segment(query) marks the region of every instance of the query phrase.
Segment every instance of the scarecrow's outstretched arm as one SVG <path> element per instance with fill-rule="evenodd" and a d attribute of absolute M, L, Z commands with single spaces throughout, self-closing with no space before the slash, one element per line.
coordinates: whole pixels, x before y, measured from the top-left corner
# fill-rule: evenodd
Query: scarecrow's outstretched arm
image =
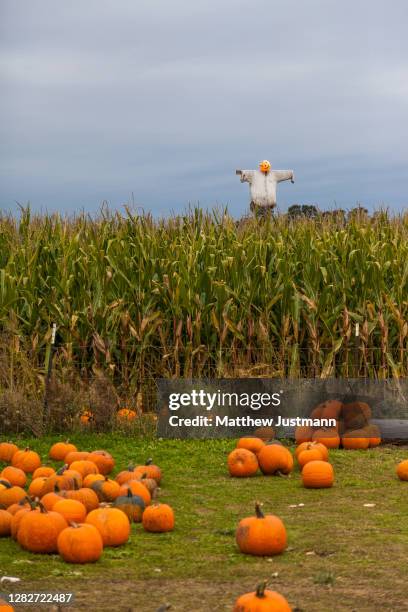
<path fill-rule="evenodd" d="M 247 182 L 251 183 L 254 170 L 236 170 L 236 175 L 239 175 L 240 177 L 240 181 L 243 182 Z"/>
<path fill-rule="evenodd" d="M 293 184 L 294 180 L 294 174 L 293 170 L 276 170 L 274 172 L 277 182 L 283 182 L 281 181 L 291 180 Z"/>

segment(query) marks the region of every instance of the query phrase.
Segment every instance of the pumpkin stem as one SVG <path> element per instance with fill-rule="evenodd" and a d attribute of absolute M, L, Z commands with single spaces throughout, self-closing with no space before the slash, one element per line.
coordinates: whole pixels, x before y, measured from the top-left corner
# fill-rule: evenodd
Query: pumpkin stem
<path fill-rule="evenodd" d="M 1 483 L 5 488 L 10 489 L 12 487 L 11 483 L 6 480 L 1 479 L 0 481 L 0 485 Z"/>
<path fill-rule="evenodd" d="M 265 580 L 257 586 L 256 593 L 256 597 L 260 598 L 264 598 L 265 597 L 265 593 L 264 592 L 266 588 L 267 584 L 267 581 Z"/>
<path fill-rule="evenodd" d="M 74 528 L 78 528 L 79 526 L 79 524 L 74 521 L 69 521 L 69 525 Z"/>
<path fill-rule="evenodd" d="M 153 463 L 153 459 L 152 458 L 148 458 L 146 461 L 145 465 L 147 466 L 152 464 Z"/>
<path fill-rule="evenodd" d="M 262 511 L 261 507 L 261 503 L 257 501 L 255 504 L 255 511 L 257 518 L 264 518 L 264 514 Z"/>
<path fill-rule="evenodd" d="M 68 464 L 65 464 L 57 471 L 57 475 L 62 475 L 68 468 L 69 467 Z"/>
<path fill-rule="evenodd" d="M 47 511 L 45 507 L 42 503 L 42 502 L 38 500 L 37 502 L 36 500 L 36 505 L 40 508 L 40 512 L 43 513 L 47 513 Z"/>

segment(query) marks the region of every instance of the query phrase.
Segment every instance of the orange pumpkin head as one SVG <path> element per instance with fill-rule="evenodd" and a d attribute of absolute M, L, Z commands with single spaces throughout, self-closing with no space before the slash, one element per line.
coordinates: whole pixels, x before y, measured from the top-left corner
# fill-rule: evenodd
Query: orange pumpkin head
<path fill-rule="evenodd" d="M 249 450 L 244 448 L 235 448 L 228 456 L 227 461 L 229 473 L 233 477 L 249 477 L 255 475 L 259 466 L 257 456 Z"/>
<path fill-rule="evenodd" d="M 266 580 L 264 583 L 260 584 L 255 592 L 246 593 L 238 598 L 234 605 L 233 612 L 291 612 L 291 608 L 285 598 L 277 592 L 266 589 Z"/>
<path fill-rule="evenodd" d="M 259 168 L 262 173 L 267 174 L 268 174 L 271 168 L 271 165 L 269 161 L 267 160 L 262 160 L 259 164 Z"/>
<path fill-rule="evenodd" d="M 255 506 L 255 516 L 242 519 L 239 523 L 236 533 L 236 542 L 241 552 L 248 554 L 260 556 L 270 556 L 282 553 L 285 549 L 287 544 L 287 537 L 285 527 L 281 519 L 274 515 L 264 515 L 258 502 Z"/>
<path fill-rule="evenodd" d="M 307 462 L 302 470 L 302 479 L 303 485 L 307 488 L 328 488 L 332 486 L 334 481 L 334 471 L 332 465 L 326 461 L 318 460 Z"/>
<path fill-rule="evenodd" d="M 293 457 L 289 450 L 281 444 L 270 444 L 263 447 L 259 453 L 258 456 L 259 465 L 262 472 L 267 475 L 282 474 L 289 474 L 293 469 L 294 462 Z"/>
<path fill-rule="evenodd" d="M 130 523 L 126 514 L 117 508 L 104 507 L 91 511 L 86 518 L 86 523 L 94 525 L 98 530 L 102 537 L 104 547 L 105 546 L 118 546 L 124 544 L 128 540 L 130 533 Z"/>
<path fill-rule="evenodd" d="M 248 450 L 256 454 L 258 453 L 265 444 L 264 441 L 259 438 L 255 437 L 243 437 L 238 440 L 237 444 L 237 448 L 243 448 Z"/>
<path fill-rule="evenodd" d="M 65 528 L 59 535 L 57 542 L 58 551 L 63 560 L 69 563 L 86 563 L 95 562 L 101 557 L 103 550 L 103 542 L 100 534 L 96 527 L 90 524 L 78 524 L 73 522 L 70 527 Z"/>

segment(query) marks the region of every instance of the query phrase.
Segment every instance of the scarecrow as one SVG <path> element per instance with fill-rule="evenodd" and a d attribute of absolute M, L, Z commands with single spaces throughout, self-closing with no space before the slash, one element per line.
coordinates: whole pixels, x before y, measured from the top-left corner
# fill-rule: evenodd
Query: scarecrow
<path fill-rule="evenodd" d="M 250 208 L 253 213 L 263 215 L 268 211 L 273 210 L 276 206 L 276 191 L 277 183 L 288 180 L 294 183 L 294 174 L 293 170 L 271 170 L 271 165 L 269 161 L 263 160 L 259 165 L 259 170 L 236 170 L 236 174 L 240 176 L 241 182 L 248 182 L 250 186 L 250 193 L 251 199 Z"/>

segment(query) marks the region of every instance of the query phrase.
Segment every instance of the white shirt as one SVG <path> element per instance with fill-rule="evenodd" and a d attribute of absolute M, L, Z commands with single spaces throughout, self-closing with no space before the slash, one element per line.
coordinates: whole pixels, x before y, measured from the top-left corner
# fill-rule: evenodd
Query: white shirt
<path fill-rule="evenodd" d="M 268 208 L 272 208 L 276 206 L 276 191 L 277 183 L 291 179 L 292 181 L 294 178 L 294 174 L 293 170 L 271 170 L 266 174 L 258 170 L 243 170 L 241 173 L 241 182 L 248 182 L 250 186 L 250 190 L 251 202 L 256 206 Z"/>

